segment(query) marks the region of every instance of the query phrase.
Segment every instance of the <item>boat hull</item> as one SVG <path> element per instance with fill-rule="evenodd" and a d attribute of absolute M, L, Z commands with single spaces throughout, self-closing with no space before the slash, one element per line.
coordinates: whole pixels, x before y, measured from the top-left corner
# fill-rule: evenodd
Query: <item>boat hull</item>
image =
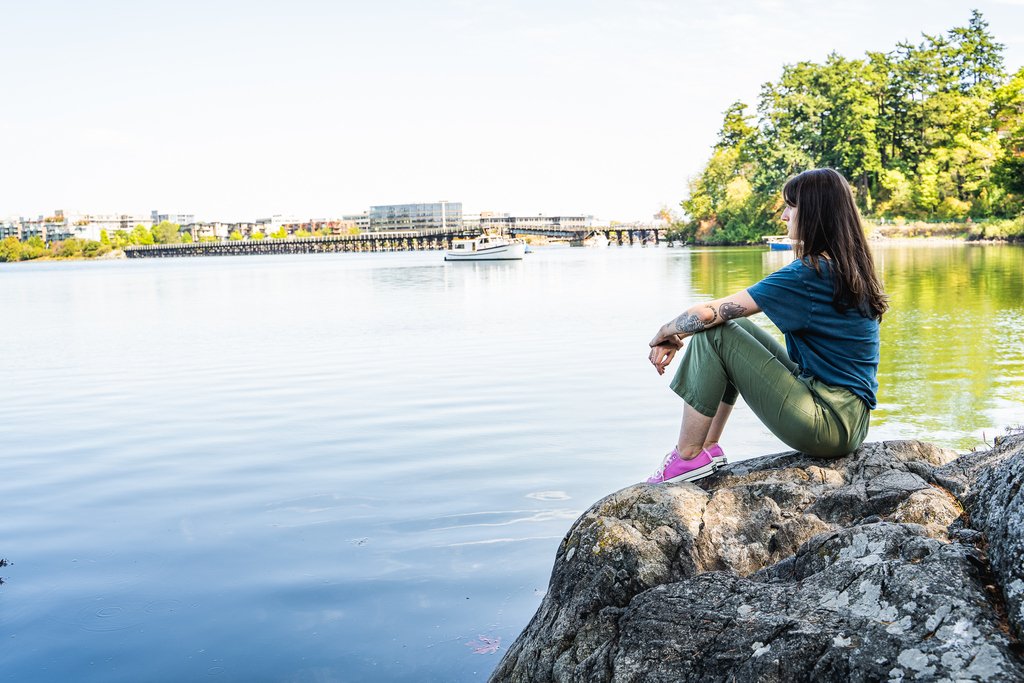
<path fill-rule="evenodd" d="M 445 257 L 445 261 L 478 261 L 501 260 L 522 260 L 525 253 L 525 244 L 517 243 L 512 244 L 498 245 L 474 251 L 447 251 Z"/>
<path fill-rule="evenodd" d="M 787 236 L 782 236 L 775 235 L 771 236 L 766 236 L 763 238 L 771 251 L 792 251 L 794 242 Z"/>

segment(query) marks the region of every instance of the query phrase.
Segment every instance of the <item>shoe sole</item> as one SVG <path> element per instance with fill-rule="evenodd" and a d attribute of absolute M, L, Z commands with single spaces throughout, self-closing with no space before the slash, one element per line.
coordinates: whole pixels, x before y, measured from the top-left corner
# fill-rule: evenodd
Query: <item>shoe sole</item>
<path fill-rule="evenodd" d="M 663 483 L 686 482 L 690 482 L 698 480 L 713 474 L 717 468 L 716 464 L 713 460 L 711 463 L 694 470 L 681 474 L 669 479 L 665 479 Z"/>
<path fill-rule="evenodd" d="M 713 459 L 716 469 L 729 463 L 726 456 L 720 456 L 718 457 L 714 457 Z"/>

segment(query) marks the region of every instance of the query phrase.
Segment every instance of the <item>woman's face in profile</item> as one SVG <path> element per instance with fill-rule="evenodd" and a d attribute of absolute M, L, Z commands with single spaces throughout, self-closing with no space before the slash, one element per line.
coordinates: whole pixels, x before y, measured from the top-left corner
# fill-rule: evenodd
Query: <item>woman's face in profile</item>
<path fill-rule="evenodd" d="M 787 224 L 787 236 L 793 240 L 797 240 L 797 208 L 786 204 L 781 216 L 781 220 Z"/>

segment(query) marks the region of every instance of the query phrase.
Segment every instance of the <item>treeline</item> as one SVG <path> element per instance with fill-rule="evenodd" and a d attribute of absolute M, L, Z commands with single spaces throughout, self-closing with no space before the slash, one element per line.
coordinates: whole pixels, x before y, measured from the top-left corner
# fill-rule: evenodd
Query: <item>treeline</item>
<path fill-rule="evenodd" d="M 41 258 L 94 258 L 101 257 L 116 249 L 121 249 L 130 245 L 173 243 L 191 240 L 191 234 L 180 233 L 180 225 L 164 221 L 150 229 L 140 224 L 130 231 L 118 230 L 111 235 L 105 230 L 100 230 L 100 241 L 76 238 L 54 241 L 48 244 L 38 235 L 30 237 L 23 241 L 11 236 L 0 240 L 0 262 L 10 262 L 30 260 Z"/>
<path fill-rule="evenodd" d="M 996 42 L 980 12 L 974 11 L 967 26 L 954 28 L 943 35 L 924 35 L 920 44 L 900 43 L 890 53 L 868 52 L 863 59 L 848 59 L 832 52 L 822 64 L 806 62 L 785 66 L 779 81 L 763 84 L 754 114 L 739 100 L 728 108 L 712 154 L 701 174 L 690 182 L 689 198 L 680 203 L 689 219 L 676 223 L 673 238 L 708 243 L 753 243 L 766 234 L 779 234 L 780 189 L 789 176 L 812 167 L 834 167 L 849 179 L 863 215 L 885 222 L 920 220 L 969 221 L 976 236 L 985 236 L 985 224 L 991 224 L 993 232 L 1024 234 L 1024 219 L 1012 220 L 1024 213 L 1024 67 L 1008 76 L 1003 63 L 1004 45 Z"/>
<path fill-rule="evenodd" d="M 24 241 L 20 241 L 15 237 L 11 236 L 0 240 L 0 262 L 12 262 L 30 260 L 44 257 L 53 258 L 92 258 L 102 256 L 110 252 L 112 248 L 109 244 L 105 245 L 95 241 L 72 238 L 47 245 L 40 236 L 33 236 Z"/>
<path fill-rule="evenodd" d="M 131 230 L 117 230 L 110 234 L 105 230 L 100 230 L 100 241 L 72 238 L 46 244 L 40 236 L 34 236 L 22 241 L 13 236 L 0 240 L 0 262 L 24 261 L 40 258 L 92 258 L 104 256 L 114 250 L 137 245 L 190 243 L 194 240 L 190 231 L 182 231 L 180 225 L 165 221 L 150 228 L 140 224 Z M 290 234 L 284 226 L 269 234 L 262 232 L 254 232 L 247 238 L 256 240 L 312 237 L 322 237 L 328 234 L 320 230 L 311 231 L 300 229 Z M 237 230 L 233 230 L 228 237 L 229 241 L 247 239 Z M 199 237 L 200 242 L 214 242 L 219 240 L 216 236 Z M 348 234 L 358 234 L 359 230 L 352 227 Z"/>

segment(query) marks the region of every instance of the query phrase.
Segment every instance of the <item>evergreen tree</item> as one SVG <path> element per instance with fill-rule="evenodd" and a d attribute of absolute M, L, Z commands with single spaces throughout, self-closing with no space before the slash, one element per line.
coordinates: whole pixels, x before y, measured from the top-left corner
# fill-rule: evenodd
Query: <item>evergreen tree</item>
<path fill-rule="evenodd" d="M 779 189 L 787 178 L 810 167 L 834 167 L 850 180 L 860 209 L 868 216 L 957 219 L 1017 215 L 1024 204 L 1024 68 L 1008 80 L 1003 67 L 1003 45 L 996 42 L 980 12 L 973 12 L 968 25 L 937 35 L 922 35 L 921 43 L 899 42 L 890 53 L 870 52 L 862 59 L 849 59 L 833 53 L 821 64 L 805 62 L 784 66 L 779 80 L 762 85 L 754 122 L 741 101 L 728 106 L 711 156 L 701 174 L 690 181 L 689 197 L 681 204 L 689 219 L 684 231 L 703 242 L 751 242 L 781 229 L 776 214 L 781 207 Z"/>

